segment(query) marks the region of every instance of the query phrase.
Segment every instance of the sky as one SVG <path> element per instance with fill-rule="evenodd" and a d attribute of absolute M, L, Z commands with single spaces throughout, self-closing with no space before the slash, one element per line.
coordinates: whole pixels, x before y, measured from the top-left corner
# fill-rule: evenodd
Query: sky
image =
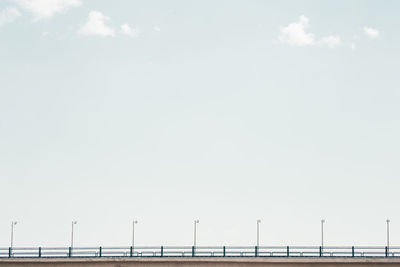
<path fill-rule="evenodd" d="M 260 245 L 320 245 L 320 220 L 325 219 L 325 245 L 386 245 L 386 218 L 390 219 L 391 244 L 400 246 L 400 215 L 398 211 L 400 177 L 400 75 L 399 1 L 341 0 L 332 1 L 242 0 L 140 0 L 0 0 L 0 248 L 10 245 L 10 223 L 15 220 L 14 246 L 70 246 L 71 221 L 76 220 L 74 246 L 127 246 L 131 244 L 132 220 L 137 220 L 135 245 L 191 245 L 193 241 L 193 220 L 199 219 L 197 245 L 254 245 L 256 241 L 256 221 L 260 218 Z"/>

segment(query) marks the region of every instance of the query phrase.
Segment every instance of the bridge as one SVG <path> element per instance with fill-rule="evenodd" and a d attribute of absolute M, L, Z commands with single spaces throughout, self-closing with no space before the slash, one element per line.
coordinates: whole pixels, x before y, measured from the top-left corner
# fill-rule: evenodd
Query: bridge
<path fill-rule="evenodd" d="M 346 266 L 350 265 L 365 266 L 400 266 L 400 247 L 384 247 L 338 246 L 334 247 L 310 246 L 248 246 L 244 247 L 228 246 L 200 246 L 196 247 L 192 246 L 150 246 L 148 247 L 39 247 L 22 248 L 16 247 L 0 248 L 0 267 L 25 267 L 45 266 L 64 267 L 90 267 L 94 266 L 117 267 L 144 266 L 148 267 L 173 266 L 222 266 L 236 266 L 240 267 L 253 266 L 277 266 L 281 267 L 292 266 Z"/>

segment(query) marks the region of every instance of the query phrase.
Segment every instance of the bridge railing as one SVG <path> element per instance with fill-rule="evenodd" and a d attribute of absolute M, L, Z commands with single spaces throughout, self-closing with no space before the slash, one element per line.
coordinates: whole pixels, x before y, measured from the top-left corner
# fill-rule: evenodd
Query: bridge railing
<path fill-rule="evenodd" d="M 400 247 L 360 246 L 328 246 L 324 247 L 312 246 L 234 246 L 199 246 L 195 247 L 191 246 L 143 246 L 141 247 L 39 247 L 24 247 L 0 248 L 0 258 L 27 258 L 86 257 L 400 257 Z"/>

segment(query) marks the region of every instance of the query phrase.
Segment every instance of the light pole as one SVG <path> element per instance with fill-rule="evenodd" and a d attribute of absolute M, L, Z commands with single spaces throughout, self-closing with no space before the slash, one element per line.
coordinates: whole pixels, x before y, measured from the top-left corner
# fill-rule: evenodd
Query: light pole
<path fill-rule="evenodd" d="M 74 225 L 77 224 L 77 221 L 72 221 L 71 226 L 72 226 L 71 229 L 71 249 L 73 248 L 74 234 Z"/>
<path fill-rule="evenodd" d="M 323 252 L 324 242 L 324 225 L 325 221 L 323 218 L 321 221 L 321 249 Z"/>
<path fill-rule="evenodd" d="M 139 223 L 138 222 L 137 220 L 133 220 L 132 223 L 132 249 L 134 249 L 135 237 L 135 224 Z"/>
<path fill-rule="evenodd" d="M 194 245 L 193 243 L 194 247 L 196 247 L 197 231 L 197 225 L 199 222 L 198 218 L 197 220 L 194 220 Z"/>
<path fill-rule="evenodd" d="M 13 247 L 14 229 L 14 227 L 17 223 L 16 221 L 12 221 L 11 224 L 11 232 L 10 245 L 11 250 Z"/>
<path fill-rule="evenodd" d="M 387 239 L 387 249 L 389 252 L 389 244 L 390 236 L 389 227 L 390 221 L 388 218 L 386 221 Z"/>
<path fill-rule="evenodd" d="M 257 247 L 259 247 L 259 229 L 260 231 L 259 227 L 260 228 L 259 226 L 261 222 L 261 221 L 259 218 L 257 221 Z"/>

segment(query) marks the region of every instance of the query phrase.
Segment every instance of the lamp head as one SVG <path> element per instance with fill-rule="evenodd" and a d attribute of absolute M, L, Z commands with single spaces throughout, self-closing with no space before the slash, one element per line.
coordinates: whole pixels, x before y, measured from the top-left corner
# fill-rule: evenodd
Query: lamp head
<path fill-rule="evenodd" d="M 322 218 L 321 223 L 325 223 L 325 219 L 323 219 Z"/>
<path fill-rule="evenodd" d="M 72 221 L 72 224 L 77 224 L 77 221 Z"/>
<path fill-rule="evenodd" d="M 137 224 L 139 222 L 137 220 L 133 220 L 133 224 Z"/>
<path fill-rule="evenodd" d="M 199 220 L 198 219 L 193 222 L 198 223 L 199 223 Z"/>
<path fill-rule="evenodd" d="M 261 220 L 259 219 L 258 218 L 257 223 L 261 223 Z"/>

